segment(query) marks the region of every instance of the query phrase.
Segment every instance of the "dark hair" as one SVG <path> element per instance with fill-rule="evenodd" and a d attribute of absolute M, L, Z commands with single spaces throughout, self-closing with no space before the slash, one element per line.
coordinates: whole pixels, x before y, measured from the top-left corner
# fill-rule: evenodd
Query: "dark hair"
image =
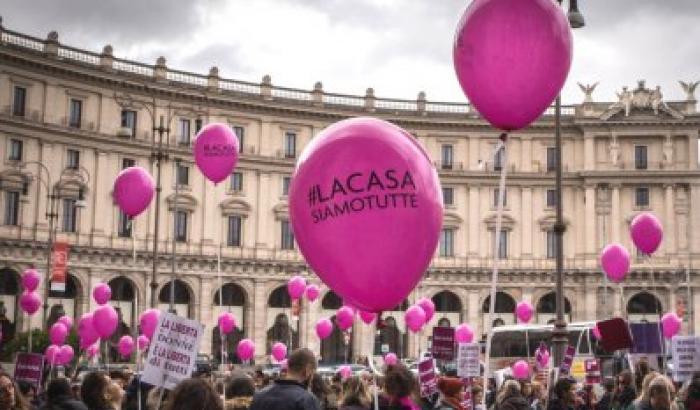
<path fill-rule="evenodd" d="M 98 371 L 87 373 L 84 378 L 81 387 L 81 398 L 85 405 L 89 408 L 101 409 L 110 407 L 110 403 L 106 398 L 106 394 L 109 382 L 104 372 Z"/>
<path fill-rule="evenodd" d="M 560 400 L 565 401 L 567 393 L 571 390 L 572 385 L 574 385 L 570 379 L 566 378 L 561 378 L 555 383 L 553 390 L 553 395 Z"/>
<path fill-rule="evenodd" d="M 13 405 L 12 409 L 24 410 L 30 408 L 29 404 L 20 390 L 15 380 L 10 375 L 0 368 L 0 377 L 5 377 L 9 379 L 12 384 L 15 391 L 14 393 L 15 399 L 15 403 L 11 404 Z"/>
<path fill-rule="evenodd" d="M 624 370 L 618 374 L 618 380 L 622 378 L 622 384 L 626 385 L 627 386 L 631 386 L 632 384 L 632 373 L 628 369 Z"/>
<path fill-rule="evenodd" d="M 20 381 L 16 381 L 17 385 L 18 386 L 20 391 L 25 397 L 28 396 L 31 391 L 34 390 L 34 386 L 30 383 L 29 382 L 22 380 L 18 380 Z"/>
<path fill-rule="evenodd" d="M 315 373 L 312 378 L 310 384 L 310 389 L 313 395 L 315 396 L 322 402 L 332 393 L 331 389 L 324 379 L 317 373 Z"/>
<path fill-rule="evenodd" d="M 226 386 L 226 399 L 230 399 L 236 397 L 252 397 L 255 393 L 255 386 L 253 380 L 247 375 L 243 373 L 234 373 L 229 380 Z"/>
<path fill-rule="evenodd" d="M 688 386 L 687 391 L 687 395 L 685 401 L 686 408 L 689 409 L 691 408 L 691 404 L 696 403 L 700 400 L 700 372 L 695 372 Z"/>
<path fill-rule="evenodd" d="M 187 410 L 191 409 L 212 410 L 223 410 L 223 402 L 212 386 L 207 380 L 199 378 L 191 378 L 180 382 L 177 386 L 171 393 L 165 405 L 164 410 Z"/>
<path fill-rule="evenodd" d="M 72 391 L 70 383 L 67 378 L 62 377 L 60 378 L 55 378 L 49 382 L 46 391 L 46 399 L 50 402 L 61 396 L 65 396 L 72 397 Z"/>
<path fill-rule="evenodd" d="M 398 398 L 406 397 L 411 395 L 415 389 L 416 381 L 412 373 L 402 364 L 388 365 L 386 369 L 384 381 L 385 390 L 387 394 L 393 397 Z"/>
<path fill-rule="evenodd" d="M 303 371 L 308 366 L 316 367 L 316 359 L 312 351 L 307 348 L 302 348 L 294 350 L 289 356 L 287 363 L 289 372 L 295 373 L 299 373 Z"/>
<path fill-rule="evenodd" d="M 613 392 L 615 388 L 615 382 L 612 378 L 608 377 L 603 380 L 603 386 L 606 392 Z"/>

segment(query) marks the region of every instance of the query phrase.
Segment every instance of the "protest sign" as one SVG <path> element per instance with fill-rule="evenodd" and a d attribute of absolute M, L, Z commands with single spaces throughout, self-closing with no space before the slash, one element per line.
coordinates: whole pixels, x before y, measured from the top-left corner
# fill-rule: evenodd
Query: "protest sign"
<path fill-rule="evenodd" d="M 203 327 L 200 323 L 165 312 L 161 312 L 158 325 L 150 347 L 143 374 L 143 381 L 156 386 L 163 386 L 167 389 L 173 389 L 180 381 L 189 378 L 195 367 L 195 362 L 203 330 Z"/>
<path fill-rule="evenodd" d="M 672 354 L 674 367 L 673 368 L 673 380 L 677 382 L 683 382 L 691 378 L 694 372 L 700 371 L 700 336 L 674 336 L 672 339 Z"/>
<path fill-rule="evenodd" d="M 41 384 L 44 361 L 44 357 L 40 354 L 24 353 L 17 353 L 14 376 L 15 380 L 29 383 L 39 390 Z"/>
<path fill-rule="evenodd" d="M 591 384 L 600 384 L 601 380 L 600 365 L 598 359 L 587 359 L 584 361 L 585 373 L 585 383 L 590 385 Z"/>
<path fill-rule="evenodd" d="M 426 358 L 418 363 L 419 380 L 420 386 L 420 391 L 421 397 L 429 397 L 434 394 L 438 392 L 437 385 L 437 376 L 435 372 L 434 362 L 432 358 Z"/>
<path fill-rule="evenodd" d="M 449 361 L 454 360 L 455 348 L 455 329 L 451 327 L 434 327 L 433 330 L 431 354 L 436 359 Z"/>
<path fill-rule="evenodd" d="M 477 343 L 458 343 L 457 368 L 457 372 L 458 376 L 463 378 L 470 377 L 480 377 L 480 361 L 479 363 L 480 348 Z"/>
<path fill-rule="evenodd" d="M 561 364 L 559 374 L 562 375 L 569 375 L 570 370 L 573 362 L 576 350 L 574 346 L 569 345 L 566 351 L 563 359 Z"/>
<path fill-rule="evenodd" d="M 470 376 L 465 378 L 462 378 L 462 382 L 464 386 L 464 392 L 463 396 L 462 405 L 465 410 L 473 410 L 473 402 L 472 391 L 471 380 Z"/>

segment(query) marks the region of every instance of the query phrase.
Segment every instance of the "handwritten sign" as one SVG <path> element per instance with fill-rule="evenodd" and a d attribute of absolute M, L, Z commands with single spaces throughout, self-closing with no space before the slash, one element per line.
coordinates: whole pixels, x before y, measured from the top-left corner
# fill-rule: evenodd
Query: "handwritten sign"
<path fill-rule="evenodd" d="M 438 392 L 437 383 L 437 376 L 435 372 L 434 362 L 432 358 L 426 358 L 419 362 L 418 365 L 420 388 L 421 397 L 429 397 Z"/>
<path fill-rule="evenodd" d="M 451 327 L 433 327 L 432 346 L 431 350 L 432 356 L 436 359 L 449 361 L 454 359 L 455 341 L 455 329 Z"/>
<path fill-rule="evenodd" d="M 565 353 L 564 357 L 560 366 L 560 370 L 559 375 L 569 375 L 570 371 L 574 358 L 576 350 L 574 346 L 569 345 Z"/>
<path fill-rule="evenodd" d="M 15 380 L 28 382 L 38 390 L 42 383 L 42 373 L 44 362 L 44 358 L 42 354 L 21 353 L 17 354 L 14 376 Z"/>
<path fill-rule="evenodd" d="M 165 312 L 161 312 L 160 319 L 148 355 L 143 374 L 143 381 L 158 386 L 163 386 L 167 389 L 173 389 L 180 381 L 189 378 L 196 366 L 195 362 L 204 328 L 200 323 Z"/>
<path fill-rule="evenodd" d="M 694 372 L 700 371 L 700 336 L 674 336 L 672 339 L 671 347 L 674 366 L 673 371 L 673 379 L 677 382 L 683 382 L 691 378 Z"/>
<path fill-rule="evenodd" d="M 479 358 L 480 352 L 480 346 L 476 343 L 458 343 L 457 366 L 457 375 L 462 378 L 473 377 L 478 377 L 481 375 Z"/>

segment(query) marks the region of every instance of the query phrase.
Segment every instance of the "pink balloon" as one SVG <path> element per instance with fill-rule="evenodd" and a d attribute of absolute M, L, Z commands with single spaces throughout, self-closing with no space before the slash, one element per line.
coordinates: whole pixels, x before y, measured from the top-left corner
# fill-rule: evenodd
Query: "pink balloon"
<path fill-rule="evenodd" d="M 281 370 L 288 370 L 288 363 L 287 359 L 285 359 L 280 362 L 280 366 Z"/>
<path fill-rule="evenodd" d="M 294 233 L 302 253 L 313 270 L 345 303 L 370 312 L 386 311 L 400 304 L 421 279 L 431 260 L 437 245 L 442 221 L 443 210 L 440 183 L 430 157 L 415 138 L 396 125 L 375 118 L 352 118 L 335 123 L 317 135 L 300 156 L 290 187 L 289 198 L 290 215 Z"/>
<path fill-rule="evenodd" d="M 530 368 L 528 363 L 524 360 L 518 360 L 513 364 L 511 368 L 512 372 L 514 378 L 519 379 L 527 379 L 530 374 Z"/>
<path fill-rule="evenodd" d="M 60 345 L 64 344 L 66 337 L 68 334 L 68 330 L 63 323 L 55 322 L 57 323 L 53 324 L 49 330 L 49 339 L 51 343 L 56 345 Z"/>
<path fill-rule="evenodd" d="M 338 326 L 340 330 L 344 331 L 352 327 L 354 320 L 354 312 L 352 308 L 348 306 L 341 306 L 336 313 L 336 321 Z"/>
<path fill-rule="evenodd" d="M 142 333 L 152 340 L 154 333 L 159 321 L 160 315 L 160 311 L 157 309 L 148 309 L 141 314 L 139 321 Z"/>
<path fill-rule="evenodd" d="M 290 298 L 294 300 L 298 300 L 303 296 L 306 289 L 306 281 L 303 277 L 299 276 L 294 276 L 288 281 L 287 288 Z"/>
<path fill-rule="evenodd" d="M 49 345 L 45 351 L 45 355 L 47 362 L 51 365 L 57 364 L 61 364 L 58 359 L 59 354 L 61 350 L 59 346 L 55 345 Z"/>
<path fill-rule="evenodd" d="M 384 363 L 387 365 L 394 365 L 398 363 L 398 359 L 395 353 L 390 353 L 392 352 L 388 353 L 384 356 Z"/>
<path fill-rule="evenodd" d="M 93 344 L 88 347 L 87 347 L 86 351 L 88 358 L 92 358 L 98 355 L 99 353 L 99 346 L 95 344 Z"/>
<path fill-rule="evenodd" d="M 426 321 L 426 315 L 422 308 L 416 305 L 412 305 L 406 310 L 405 314 L 405 318 L 406 324 L 411 331 L 415 333 L 421 330 Z"/>
<path fill-rule="evenodd" d="M 62 323 L 66 328 L 69 332 L 73 325 L 73 319 L 70 317 L 65 315 L 60 317 L 59 318 L 57 322 Z"/>
<path fill-rule="evenodd" d="M 150 339 L 146 336 L 144 335 L 140 335 L 137 339 L 137 345 L 139 350 L 143 351 L 147 349 L 150 343 Z"/>
<path fill-rule="evenodd" d="M 600 258 L 600 263 L 603 270 L 611 281 L 618 283 L 624 280 L 630 268 L 630 255 L 626 248 L 620 244 L 615 243 L 607 245 L 602 251 Z"/>
<path fill-rule="evenodd" d="M 474 332 L 470 325 L 465 323 L 458 325 L 455 329 L 455 339 L 456 343 L 472 343 L 474 336 Z"/>
<path fill-rule="evenodd" d="M 134 341 L 132 337 L 128 335 L 124 335 L 119 339 L 118 346 L 118 350 L 120 354 L 124 358 L 129 358 L 132 353 L 135 345 Z"/>
<path fill-rule="evenodd" d="M 550 359 L 550 353 L 548 349 L 544 343 L 541 343 L 538 347 L 535 352 L 535 358 L 537 365 L 539 369 L 544 369 L 548 367 Z"/>
<path fill-rule="evenodd" d="M 422 298 L 417 301 L 417 305 L 422 308 L 425 313 L 426 318 L 425 321 L 426 323 L 430 321 L 434 315 L 435 311 L 435 306 L 431 299 L 429 298 L 423 297 L 425 298 Z"/>
<path fill-rule="evenodd" d="M 22 275 L 22 285 L 26 291 L 32 292 L 36 290 L 39 285 L 41 280 L 41 276 L 39 272 L 34 268 L 30 268 L 25 270 Z"/>
<path fill-rule="evenodd" d="M 210 123 L 203 127 L 196 136 L 194 147 L 194 155 L 196 164 L 205 177 L 216 184 L 228 178 L 237 164 L 239 152 L 239 141 L 232 129 L 227 124 L 217 123 Z"/>
<path fill-rule="evenodd" d="M 248 339 L 244 339 L 239 342 L 237 349 L 237 353 L 240 359 L 245 361 L 250 360 L 254 357 L 255 351 L 255 346 L 252 340 Z"/>
<path fill-rule="evenodd" d="M 350 366 L 346 365 L 343 365 L 338 368 L 338 373 L 341 377 L 341 379 L 346 379 L 352 376 L 352 370 Z"/>
<path fill-rule="evenodd" d="M 454 67 L 462 90 L 479 113 L 495 127 L 507 131 L 517 130 L 525 127 L 542 115 L 563 87 L 572 62 L 572 36 L 568 20 L 552 0 L 475 0 L 466 9 L 457 27 L 453 50 Z"/>
<path fill-rule="evenodd" d="M 96 309 L 93 314 L 93 325 L 100 337 L 100 338 L 104 340 L 110 337 L 116 329 L 118 324 L 118 316 L 114 308 L 109 305 L 103 305 Z"/>
<path fill-rule="evenodd" d="M 602 336 L 599 329 L 597 323 L 591 330 L 591 332 L 593 336 L 596 340 L 601 340 Z"/>
<path fill-rule="evenodd" d="M 230 334 L 236 327 L 236 323 L 235 318 L 233 314 L 229 312 L 222 312 L 218 318 L 218 323 L 220 331 L 224 334 Z"/>
<path fill-rule="evenodd" d="M 99 335 L 96 330 L 93 323 L 93 313 L 87 313 L 82 315 L 78 323 L 78 334 L 81 339 L 81 345 L 88 346 L 92 345 L 99 339 Z"/>
<path fill-rule="evenodd" d="M 650 255 L 656 251 L 660 245 L 663 238 L 663 227 L 659 220 L 651 213 L 647 212 L 644 212 L 637 215 L 632 221 L 630 225 L 630 233 L 632 240 L 637 248 L 644 254 Z"/>
<path fill-rule="evenodd" d="M 71 345 L 65 344 L 61 346 L 56 358 L 56 363 L 63 365 L 66 365 L 70 363 L 74 356 L 74 351 Z"/>
<path fill-rule="evenodd" d="M 35 292 L 31 291 L 25 291 L 20 298 L 20 308 L 26 313 L 31 316 L 37 312 L 41 305 L 41 299 Z"/>
<path fill-rule="evenodd" d="M 534 313 L 534 309 L 531 303 L 527 301 L 520 301 L 516 306 L 515 314 L 518 319 L 520 323 L 528 323 L 531 319 Z"/>
<path fill-rule="evenodd" d="M 105 305 L 111 298 L 111 293 L 112 295 L 111 289 L 108 284 L 102 283 L 98 283 L 93 290 L 93 297 L 98 305 Z"/>
<path fill-rule="evenodd" d="M 273 358 L 278 362 L 280 362 L 286 358 L 287 354 L 287 346 L 284 344 L 280 342 L 275 342 L 277 343 L 274 343 L 271 349 L 271 353 Z"/>
<path fill-rule="evenodd" d="M 319 320 L 316 324 L 315 328 L 317 336 L 321 339 L 324 339 L 330 336 L 333 330 L 333 324 L 329 319 L 325 318 Z"/>
<path fill-rule="evenodd" d="M 130 167 L 121 171 L 115 180 L 113 188 L 113 198 L 121 210 L 127 215 L 131 217 L 135 217 L 142 213 L 150 204 L 155 192 L 155 182 L 149 173 L 144 169 L 140 167 Z"/>
<path fill-rule="evenodd" d="M 375 314 L 376 313 L 363 311 L 362 310 L 358 313 L 361 319 L 364 323 L 368 325 L 372 323 L 376 318 L 377 315 Z"/>
<path fill-rule="evenodd" d="M 314 284 L 309 284 L 306 288 L 306 297 L 309 301 L 310 302 L 314 302 L 318 297 L 320 293 L 320 290 L 318 286 Z"/>
<path fill-rule="evenodd" d="M 670 312 L 663 315 L 661 319 L 662 328 L 662 332 L 665 338 L 670 339 L 674 336 L 678 334 L 681 328 L 682 321 L 675 312 Z"/>

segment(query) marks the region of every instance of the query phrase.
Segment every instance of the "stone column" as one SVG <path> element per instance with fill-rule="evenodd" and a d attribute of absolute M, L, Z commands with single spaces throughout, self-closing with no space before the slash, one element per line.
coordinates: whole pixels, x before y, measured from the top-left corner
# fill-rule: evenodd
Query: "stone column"
<path fill-rule="evenodd" d="M 593 134 L 584 133 L 584 170 L 588 171 L 595 170 L 595 138 Z"/>
<path fill-rule="evenodd" d="M 255 245 L 256 251 L 262 251 L 266 253 L 269 249 L 274 249 L 276 236 L 272 234 L 274 225 L 276 221 L 271 213 L 270 205 L 274 202 L 271 201 L 270 178 L 270 172 L 258 172 L 258 206 L 256 210 L 257 214 L 256 217 L 258 221 L 258 231 L 257 236 L 258 240 Z"/>
<path fill-rule="evenodd" d="M 665 231 L 664 239 L 665 245 L 665 251 L 666 255 L 673 256 L 677 255 L 676 240 L 676 233 L 675 226 L 677 222 L 675 219 L 674 196 L 674 185 L 669 183 L 664 185 L 665 195 L 665 220 L 663 224 Z"/>
<path fill-rule="evenodd" d="M 199 310 L 199 316 L 197 320 L 204 325 L 204 332 L 200 346 L 200 351 L 204 353 L 211 354 L 212 335 L 212 331 L 217 324 L 218 318 L 213 316 L 212 307 L 212 278 L 202 276 L 200 284 Z"/>
<path fill-rule="evenodd" d="M 256 278 L 254 285 L 254 293 L 252 303 L 254 307 L 252 314 L 252 320 L 247 325 L 249 328 L 246 333 L 251 336 L 256 348 L 256 359 L 266 356 L 266 310 L 265 283 L 263 279 L 257 280 Z"/>
<path fill-rule="evenodd" d="M 689 253 L 695 253 L 700 252 L 700 212 L 694 211 L 696 212 L 690 212 L 690 222 L 689 226 L 690 236 L 690 240 Z M 689 210 L 697 210 L 700 206 L 700 184 L 690 184 L 690 199 Z"/>
<path fill-rule="evenodd" d="M 528 136 L 522 135 L 521 138 L 521 164 L 520 164 L 522 172 L 532 172 L 532 140 Z"/>
<path fill-rule="evenodd" d="M 689 169 L 694 170 L 698 169 L 698 139 L 700 136 L 700 132 L 693 133 L 689 133 L 688 138 L 689 167 Z"/>
<path fill-rule="evenodd" d="M 612 194 L 611 201 L 612 199 L 611 222 L 612 242 L 619 242 L 621 237 L 620 232 L 621 225 L 622 223 L 620 219 L 620 194 L 621 184 L 612 184 Z"/>
<path fill-rule="evenodd" d="M 585 252 L 587 257 L 595 255 L 596 251 L 596 218 L 595 207 L 596 187 L 592 184 L 587 184 L 585 187 Z"/>
<path fill-rule="evenodd" d="M 468 219 L 466 224 L 468 231 L 468 257 L 479 257 L 479 240 L 481 228 L 480 217 L 480 210 L 479 195 L 480 185 L 470 185 L 468 189 L 469 193 L 469 202 Z"/>
<path fill-rule="evenodd" d="M 532 257 L 533 231 L 532 224 L 533 226 L 532 209 L 532 187 L 522 187 L 522 194 L 521 207 L 522 217 L 521 242 L 522 244 L 521 255 L 527 259 L 531 259 Z"/>

